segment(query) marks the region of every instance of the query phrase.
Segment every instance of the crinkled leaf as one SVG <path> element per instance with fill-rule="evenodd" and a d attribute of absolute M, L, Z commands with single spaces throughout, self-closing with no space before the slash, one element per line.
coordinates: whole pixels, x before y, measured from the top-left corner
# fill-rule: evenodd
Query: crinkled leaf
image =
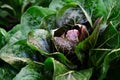
<path fill-rule="evenodd" d="M 27 34 L 31 29 L 31 28 L 27 26 L 25 27 L 20 24 L 15 26 L 14 27 L 14 28 L 8 32 L 9 34 L 7 38 L 8 42 L 0 51 L 0 57 L 15 68 L 18 69 L 19 69 L 24 66 L 26 65 L 26 63 L 30 60 L 28 59 L 36 60 L 36 55 L 35 51 L 30 48 L 27 44 L 26 41 L 24 41 L 26 38 Z"/>
<path fill-rule="evenodd" d="M 22 46 L 24 47 L 21 47 L 17 45 L 7 45 L 1 49 L 0 54 L 0 58 L 1 58 L 6 62 L 10 64 L 12 66 L 17 69 L 19 69 L 24 66 L 29 62 L 29 58 L 32 58 L 34 60 L 33 58 L 35 57 L 31 55 L 35 55 L 33 54 L 33 50 L 32 52 L 28 47 Z"/>
<path fill-rule="evenodd" d="M 51 68 L 49 68 L 46 66 L 47 69 L 49 69 L 53 68 L 53 72 L 54 70 L 53 75 L 53 80 L 89 80 L 92 74 L 92 69 L 89 69 L 78 71 L 69 70 L 67 67 L 58 61 L 57 61 L 52 58 L 48 58 L 45 62 L 45 65 L 50 65 Z"/>
<path fill-rule="evenodd" d="M 20 40 L 25 39 L 25 35 L 24 37 L 23 34 L 21 31 L 17 31 L 10 39 L 8 43 L 0 50 L 0 58 L 4 60 L 6 62 L 13 66 L 14 68 L 18 69 L 24 66 L 25 64 L 26 66 L 26 64 L 29 60 L 29 58 L 33 60 L 35 60 L 32 58 L 36 57 L 34 55 L 34 51 L 30 49 L 27 45 L 23 44 L 20 45 L 16 44 L 14 44 Z"/>
<path fill-rule="evenodd" d="M 65 5 L 69 3 L 73 2 L 73 0 L 52 0 L 52 1 L 49 6 L 50 9 L 57 10 L 58 11 L 59 10 Z"/>
<path fill-rule="evenodd" d="M 50 37 L 49 33 L 47 33 L 49 32 L 43 29 L 37 29 L 35 30 L 34 30 L 30 32 L 29 31 L 28 37 L 28 41 L 30 45 L 33 45 L 37 47 L 37 48 L 46 52 L 50 52 L 50 44 L 49 46 L 50 42 L 49 44 Z"/>
<path fill-rule="evenodd" d="M 21 24 L 25 26 L 26 27 L 31 27 L 29 28 L 34 29 L 39 28 L 42 18 L 48 15 L 53 14 L 56 12 L 50 9 L 37 6 L 32 6 L 34 7 L 31 7 L 22 15 L 21 20 Z"/>
<path fill-rule="evenodd" d="M 87 19 L 85 15 L 82 10 L 77 3 L 71 3 L 69 4 L 68 4 L 61 9 L 60 10 L 57 15 L 57 23 L 59 27 L 61 27 L 65 25 L 66 24 L 72 24 L 70 25 L 79 24 L 83 24 L 87 22 Z"/>
<path fill-rule="evenodd" d="M 17 37 L 18 40 L 26 39 L 26 37 L 29 31 L 31 30 L 30 27 L 25 26 L 27 27 L 22 26 L 24 25 L 19 24 L 15 26 L 8 32 L 7 42 L 8 41 L 9 43 L 9 39 L 10 40 L 12 36 Z M 14 36 L 14 34 L 18 33 L 19 31 L 20 34 L 18 36 Z M 10 44 L 11 43 L 15 43 L 15 42 L 11 40 Z M 20 35 L 21 34 L 21 37 Z"/>
<path fill-rule="evenodd" d="M 15 77 L 15 78 L 12 79 L 14 80 L 45 80 L 45 79 L 42 73 L 43 69 L 43 64 L 39 63 L 35 63 L 33 62 L 29 64 L 21 69 L 21 70 Z"/>
<path fill-rule="evenodd" d="M 61 27 L 67 25 L 65 24 L 73 25 L 78 24 L 82 24 L 87 25 L 85 26 L 89 29 L 93 28 L 91 17 L 90 17 L 82 6 L 76 3 L 71 3 L 66 5 L 62 8 L 61 8 L 57 15 L 57 23 L 58 27 Z"/>
<path fill-rule="evenodd" d="M 56 25 L 56 14 L 52 14 L 52 15 L 45 16 L 42 20 L 40 25 L 40 29 L 44 29 L 50 32 L 52 29 L 55 29 L 59 27 Z"/>
<path fill-rule="evenodd" d="M 0 68 L 0 80 L 12 80 L 14 78 L 18 71 L 12 67 L 7 63 L 5 62 L 1 59 L 0 60 L 0 65 L 1 63 Z"/>

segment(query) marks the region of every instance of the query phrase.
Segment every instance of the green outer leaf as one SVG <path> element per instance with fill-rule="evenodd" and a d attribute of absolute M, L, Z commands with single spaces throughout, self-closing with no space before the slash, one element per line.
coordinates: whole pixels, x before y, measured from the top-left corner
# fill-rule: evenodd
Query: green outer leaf
<path fill-rule="evenodd" d="M 104 59 L 105 57 L 112 49 L 108 49 L 100 48 L 96 48 L 98 49 L 94 49 L 90 50 L 90 55 L 89 53 L 90 59 L 90 64 L 92 61 L 92 65 L 94 65 L 97 69 L 101 67 Z"/>
<path fill-rule="evenodd" d="M 35 52 L 29 48 L 26 44 L 18 44 L 20 45 L 14 44 L 20 41 L 21 40 L 25 39 L 25 36 L 27 36 L 23 34 L 28 31 L 21 32 L 20 30 L 17 31 L 15 30 L 14 34 L 11 35 L 11 37 L 8 42 L 0 51 L 0 58 L 4 60 L 4 61 L 8 63 L 12 66 L 17 69 L 19 69 L 24 66 L 27 64 L 25 63 L 28 63 L 30 59 L 29 58 L 33 59 L 33 57 L 32 58 L 29 56 L 33 56 L 34 54 L 33 52 Z"/>
<path fill-rule="evenodd" d="M 76 7 L 80 6 L 76 3 L 70 3 L 61 8 L 59 12 L 57 14 L 57 18 L 60 18 L 68 8 L 72 7 Z"/>
<path fill-rule="evenodd" d="M 119 3 L 120 5 L 120 0 L 95 0 L 97 1 L 93 0 L 95 1 L 89 6 L 88 5 L 88 8 L 92 6 L 93 5 L 95 6 L 91 8 L 93 9 L 93 11 L 92 16 L 93 14 L 93 18 L 95 18 L 102 17 L 103 15 L 104 21 L 103 19 L 103 23 L 106 23 L 112 21 L 115 26 L 117 26 L 118 25 L 120 21 L 119 16 L 120 18 L 120 13 L 119 8 L 120 10 Z M 88 4 L 89 5 L 89 3 L 84 4 L 87 5 Z"/>
<path fill-rule="evenodd" d="M 50 41 L 50 36 L 48 32 L 49 31 L 47 31 L 43 29 L 37 29 L 35 30 L 34 30 L 28 33 L 28 42 L 33 45 L 34 45 L 41 50 L 45 51 L 46 52 L 50 52 L 50 44 L 48 40 L 49 39 Z"/>
<path fill-rule="evenodd" d="M 0 28 L 0 49 L 5 45 L 6 39 L 8 35 L 8 33 L 2 28 Z"/>
<path fill-rule="evenodd" d="M 14 80 L 45 80 L 45 79 L 42 73 L 43 69 L 43 65 L 44 66 L 42 63 L 38 63 L 33 62 L 29 63 L 25 68 L 24 66 L 18 74 L 17 74 L 15 78 L 12 79 Z"/>
<path fill-rule="evenodd" d="M 64 15 L 67 10 L 71 8 L 78 8 L 80 6 L 77 3 L 70 3 L 64 6 L 58 12 L 56 16 L 57 19 L 57 25 L 58 25 L 58 27 L 63 27 L 63 26 L 66 26 L 64 24 L 69 24 L 72 23 L 71 25 L 78 24 L 76 23 L 75 19 L 73 19 L 71 17 L 69 19 L 66 18 L 69 17 L 68 14 Z M 75 12 L 76 15 L 72 15 L 72 16 L 75 16 L 75 18 L 78 17 L 76 15 L 79 15 L 79 13 L 76 14 Z M 70 21 L 69 21 L 70 23 L 66 23 L 66 21 L 70 20 Z M 70 13 L 69 13 L 70 14 Z M 71 20 L 70 19 L 71 19 Z M 71 21 L 72 20 L 72 21 Z"/>
<path fill-rule="evenodd" d="M 54 29 L 58 28 L 58 27 L 56 23 L 56 14 L 52 14 L 47 16 L 46 16 L 41 20 L 40 29 L 44 29 L 50 32 L 51 34 L 51 30 Z"/>
<path fill-rule="evenodd" d="M 105 4 L 103 0 L 98 0 L 97 3 L 96 10 L 99 12 L 95 15 L 97 15 L 97 17 L 102 17 L 103 15 L 106 20 L 107 18 L 107 10 Z M 102 8 L 101 9 L 101 7 L 102 7 Z"/>
<path fill-rule="evenodd" d="M 55 11 L 48 8 L 45 8 L 37 6 L 33 6 L 31 7 L 22 15 L 21 19 L 21 23 L 23 26 L 27 26 L 31 28 L 32 29 L 39 28 L 42 18 L 48 15 L 55 14 L 56 12 Z"/>
<path fill-rule="evenodd" d="M 22 13 L 28 8 L 32 6 L 37 5 L 45 7 L 48 7 L 50 2 L 51 2 L 51 0 L 47 1 L 49 0 L 23 0 L 25 1 L 21 0 L 23 1 L 23 3 L 21 11 Z"/>
<path fill-rule="evenodd" d="M 92 20 L 91 18 L 85 10 L 81 5 L 79 5 L 83 12 L 90 24 L 93 29 L 93 25 Z"/>
<path fill-rule="evenodd" d="M 117 3 L 115 4 L 114 5 L 111 10 L 111 13 L 109 17 L 109 21 L 110 19 L 116 27 L 120 22 L 120 17 L 119 19 L 120 15 L 120 10 L 119 12 L 120 7 L 120 5 L 119 7 L 120 1 L 119 0 L 115 0 L 117 1 L 113 3 Z"/>
<path fill-rule="evenodd" d="M 53 78 L 61 73 L 66 73 L 64 72 L 69 71 L 65 68 L 67 67 L 62 64 L 59 64 L 59 62 L 55 60 L 53 59 L 55 58 L 47 58 L 44 63 L 45 63 L 45 69 L 46 71 L 52 73 L 50 74 L 54 74 L 52 76 L 53 80 L 56 80 Z M 57 64 L 57 65 L 56 66 L 56 64 Z M 49 66 L 49 67 L 48 68 L 48 66 Z M 56 69 L 57 69 L 57 70 L 56 71 Z"/>
<path fill-rule="evenodd" d="M 120 44 L 119 38 L 119 34 L 117 30 L 116 30 L 114 25 L 113 25 L 111 21 L 110 23 L 102 34 L 98 40 L 98 43 L 97 41 L 98 45 L 97 43 L 98 47 L 101 48 L 101 47 L 104 48 L 116 48 L 120 46 L 119 42 Z"/>
<path fill-rule="evenodd" d="M 45 66 L 46 66 L 47 70 L 53 70 L 54 71 L 53 74 L 53 80 L 89 80 L 92 74 L 92 69 L 89 69 L 78 71 L 69 70 L 66 66 L 62 64 L 58 61 L 57 61 L 52 58 L 48 58 L 45 62 Z M 48 65 L 51 67 L 47 67 Z"/>
<path fill-rule="evenodd" d="M 30 49 L 25 48 L 27 49 L 24 48 L 24 50 L 22 49 L 23 50 L 19 50 L 20 48 L 20 46 L 16 45 L 7 45 L 1 49 L 0 54 L 0 58 L 4 60 L 4 61 L 8 63 L 13 67 L 18 70 L 20 69 L 28 63 L 29 63 L 30 59 L 28 57 L 30 56 L 27 56 L 32 54 L 28 54 L 28 52 L 32 53 L 28 50 Z"/>
<path fill-rule="evenodd" d="M 75 52 L 79 60 L 83 63 L 83 61 L 85 53 L 83 53 L 87 50 L 88 50 L 92 49 L 95 45 L 98 38 L 99 33 L 100 29 L 100 27 L 99 23 L 101 22 L 102 18 L 99 18 L 97 21 L 98 24 L 95 26 L 95 28 L 90 36 L 78 44 L 75 49 Z"/>
<path fill-rule="evenodd" d="M 12 39 L 13 36 L 17 38 L 16 39 L 17 41 L 20 40 L 26 39 L 26 37 L 31 28 L 26 26 L 25 28 L 23 25 L 19 24 L 15 26 L 8 32 L 8 34 L 7 41 L 11 43 L 9 44 L 14 43 L 16 42 L 15 40 L 15 42 L 11 40 L 11 41 L 8 40 Z M 18 36 L 15 36 L 15 34 L 18 34 Z M 19 35 L 18 33 L 19 31 Z M 21 36 L 20 37 L 20 35 L 21 35 Z"/>
<path fill-rule="evenodd" d="M 73 2 L 73 0 L 52 0 L 52 1 L 49 6 L 49 8 L 57 11 L 59 10 L 65 5 L 69 3 Z"/>
<path fill-rule="evenodd" d="M 98 80 L 103 80 L 105 77 L 109 68 L 109 63 L 113 60 L 117 58 L 120 58 L 120 48 L 116 49 L 114 49 L 105 56 L 102 68 L 101 73 L 101 74 Z"/>
<path fill-rule="evenodd" d="M 6 32 L 7 31 L 2 28 L 0 28 L 0 34 L 1 34 L 5 37 L 7 37 L 8 33 Z"/>
<path fill-rule="evenodd" d="M 73 2 L 71 3 L 70 3 L 61 8 L 59 12 L 57 13 L 57 17 L 58 23 L 59 25 L 59 20 L 62 15 L 63 17 L 64 12 L 68 9 L 72 7 L 80 7 L 83 12 L 83 13 L 87 19 L 90 24 L 90 25 L 93 29 L 93 26 L 91 18 L 83 7 L 77 3 Z M 61 27 L 61 26 L 60 25 L 60 27 Z"/>
<path fill-rule="evenodd" d="M 0 68 L 0 80 L 12 80 L 18 72 L 17 70 L 12 67 L 7 63 L 5 62 L 1 59 L 0 60 L 0 65 L 1 63 Z"/>
<path fill-rule="evenodd" d="M 87 70 L 75 71 L 69 71 L 63 74 L 61 74 L 57 76 L 56 76 L 54 80 L 90 80 L 90 78 L 92 74 L 92 69 L 85 69 Z"/>

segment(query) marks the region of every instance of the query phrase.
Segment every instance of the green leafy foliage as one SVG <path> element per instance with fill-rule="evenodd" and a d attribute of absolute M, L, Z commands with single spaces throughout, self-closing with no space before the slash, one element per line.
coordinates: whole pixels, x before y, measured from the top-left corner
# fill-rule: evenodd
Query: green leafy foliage
<path fill-rule="evenodd" d="M 57 21 L 58 26 L 61 27 L 65 25 L 66 24 L 74 25 L 75 24 L 80 24 L 88 22 L 87 21 L 87 20 L 82 10 L 79 6 L 79 5 L 75 3 L 71 3 L 66 5 L 58 12 L 57 17 L 58 20 Z"/>
<path fill-rule="evenodd" d="M 0 41 L 1 39 L 0 44 L 0 48 L 2 48 L 5 43 L 5 38 L 6 38 L 8 33 L 4 30 L 5 29 L 0 28 Z"/>
<path fill-rule="evenodd" d="M 35 46 L 37 49 L 42 50 L 46 52 L 50 52 L 50 42 L 49 38 L 50 40 L 50 36 L 48 32 L 49 31 L 47 31 L 43 29 L 39 29 L 37 30 L 36 28 L 36 30 L 29 32 L 28 37 L 28 43 L 31 45 Z M 48 42 L 49 42 L 49 43 L 48 44 Z"/>
<path fill-rule="evenodd" d="M 58 28 L 57 24 L 56 23 L 56 14 L 52 14 L 47 16 L 46 16 L 41 20 L 40 29 L 44 29 L 50 32 L 51 34 L 52 32 L 52 30 Z"/>
<path fill-rule="evenodd" d="M 18 74 L 19 75 L 15 76 L 16 77 L 12 79 L 15 80 L 29 80 L 27 79 L 32 80 L 44 80 L 42 79 L 46 80 L 45 79 L 41 72 L 42 72 L 43 66 L 43 64 L 31 62 L 31 63 L 26 66 L 23 68 L 21 70 Z"/>
<path fill-rule="evenodd" d="M 51 9 L 59 11 L 57 10 L 59 10 L 65 5 L 69 3 L 73 2 L 73 0 L 58 0 L 60 1 L 56 0 L 52 0 L 52 1 L 49 6 L 49 8 L 53 8 Z"/>
<path fill-rule="evenodd" d="M 83 63 L 83 61 L 85 54 L 84 52 L 87 50 L 88 50 L 92 49 L 95 45 L 99 34 L 100 29 L 100 25 L 99 25 L 102 18 L 101 18 L 96 21 L 97 25 L 95 25 L 95 28 L 91 35 L 83 41 L 79 43 L 76 47 L 76 50 L 75 51 L 77 56 L 79 60 Z"/>
<path fill-rule="evenodd" d="M 33 54 L 34 56 L 34 51 L 31 50 L 27 44 L 25 40 L 24 43 L 25 44 L 16 44 L 17 42 L 25 39 L 26 35 L 24 34 L 27 34 L 27 31 L 20 31 L 23 29 L 19 28 L 22 26 L 18 25 L 12 30 L 10 31 L 12 32 L 8 32 L 12 34 L 11 35 L 10 34 L 8 39 L 7 37 L 8 42 L 0 51 L 0 58 L 4 60 L 14 67 L 14 68 L 18 69 L 25 65 L 26 63 L 29 59 L 26 58 L 30 58 L 30 55 L 32 60 L 33 58 L 31 55 Z M 28 53 L 29 51 L 29 55 Z"/>
<path fill-rule="evenodd" d="M 41 55 L 47 56 L 51 57 L 50 56 L 54 57 L 58 57 L 56 58 L 58 59 L 62 62 L 67 65 L 71 63 L 70 62 L 64 55 L 59 52 L 54 52 L 54 46 L 52 49 L 53 44 L 50 39 L 51 39 L 50 33 L 47 31 L 43 29 L 36 29 L 36 30 L 29 32 L 28 36 L 27 43 L 32 49 L 39 51 Z"/>
<path fill-rule="evenodd" d="M 105 48 L 119 48 L 120 47 L 119 42 L 120 42 L 119 39 L 119 34 L 117 30 L 116 30 L 114 25 L 111 23 L 110 23 L 105 30 L 101 36 L 98 41 L 98 44 L 100 44 L 99 47 L 100 49 L 100 47 Z"/>
<path fill-rule="evenodd" d="M 46 7 L 50 4 L 51 0 L 47 1 L 49 0 L 13 0 L 9 1 L 5 0 L 1 0 L 0 3 L 0 13 L 1 11 L 0 16 L 0 25 L 3 25 L 1 27 L 6 29 L 9 30 L 14 26 L 19 23 L 20 23 L 21 17 L 24 12 L 30 7 L 33 6 L 37 6 L 38 5 Z"/>
<path fill-rule="evenodd" d="M 100 80 L 104 79 L 108 70 L 110 65 L 109 65 L 111 61 L 119 57 L 120 57 L 120 56 L 119 52 L 120 54 L 120 49 L 112 49 L 114 50 L 110 50 L 112 51 L 110 52 L 106 55 L 104 59 L 101 73 L 102 73 L 100 77 L 99 76 L 99 80 Z"/>
<path fill-rule="evenodd" d="M 56 13 L 55 12 L 55 11 L 50 9 L 37 6 L 34 6 L 30 8 L 22 15 L 21 19 L 21 23 L 23 26 L 27 26 L 33 29 L 38 28 L 39 28 L 42 18 L 48 15 Z"/>
<path fill-rule="evenodd" d="M 105 80 L 112 80 L 120 77 L 118 76 L 119 72 L 120 65 L 119 61 L 120 57 L 120 42 L 119 38 L 120 38 L 119 28 L 120 26 L 116 26 L 120 23 L 120 10 L 119 12 L 120 7 L 119 5 L 120 1 L 118 0 L 79 0 L 14 0 L 10 1 L 4 0 L 0 0 L 0 27 L 7 26 L 12 27 L 8 24 L 10 24 L 14 27 L 8 31 L 2 28 L 0 28 L 0 80 Z M 75 47 L 69 47 L 72 48 L 70 52 L 67 52 L 67 49 L 63 48 L 63 52 L 59 49 L 62 47 L 57 46 L 57 41 L 54 40 L 55 37 L 60 37 L 65 39 L 65 42 L 71 41 Z M 81 35 L 85 36 L 87 32 L 89 35 L 82 40 L 78 41 Z M 60 43 L 65 43 L 61 40 L 59 40 Z M 77 41 L 70 40 L 75 38 Z M 71 34 L 67 32 L 71 30 Z M 85 27 L 86 31 L 83 29 Z M 76 31 L 78 32 L 73 32 Z"/>
<path fill-rule="evenodd" d="M 17 70 L 12 67 L 7 63 L 5 62 L 1 59 L 0 60 L 0 64 L 1 62 L 0 69 L 0 79 L 3 80 L 9 80 L 13 79 L 18 72 Z"/>
<path fill-rule="evenodd" d="M 49 67 L 53 68 L 53 72 L 54 70 L 53 75 L 53 80 L 65 80 L 69 79 L 74 80 L 89 80 L 92 74 L 92 69 L 90 69 L 78 71 L 69 70 L 66 66 L 61 63 L 57 61 L 52 58 L 48 58 L 45 62 L 45 65 L 53 65 Z M 46 66 L 47 70 L 48 68 L 47 67 L 49 66 Z"/>

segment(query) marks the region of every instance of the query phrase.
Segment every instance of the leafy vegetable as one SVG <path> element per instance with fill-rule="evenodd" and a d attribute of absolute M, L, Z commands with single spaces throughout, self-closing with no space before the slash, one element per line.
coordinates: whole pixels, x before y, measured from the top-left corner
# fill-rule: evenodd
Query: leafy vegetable
<path fill-rule="evenodd" d="M 28 41 L 30 45 L 33 45 L 37 47 L 37 48 L 46 52 L 50 52 L 50 42 L 49 38 L 50 40 L 50 35 L 49 34 L 46 30 L 40 29 L 37 30 L 36 28 L 36 30 L 29 32 L 28 37 Z M 48 44 L 48 42 L 49 42 L 49 43 Z"/>
<path fill-rule="evenodd" d="M 120 21 L 120 5 L 119 7 L 120 1 L 118 0 L 61 0 L 14 0 L 10 1 L 4 0 L 0 0 L 0 28 L 0 44 L 0 80 L 104 80 L 108 80 L 119 79 L 120 57 L 120 29 L 119 31 L 120 25 L 119 26 Z"/>
<path fill-rule="evenodd" d="M 54 10 L 59 10 L 65 5 L 68 3 L 70 3 L 74 1 L 72 0 L 58 0 L 60 1 L 56 0 L 52 0 L 52 1 L 49 6 L 49 8 L 52 8 Z"/>
<path fill-rule="evenodd" d="M 52 58 L 49 58 L 45 61 L 45 65 L 52 65 L 52 66 L 49 67 L 52 67 L 53 65 L 54 72 L 53 73 L 53 80 L 65 80 L 69 79 L 74 80 L 89 80 L 91 76 L 92 72 L 92 69 L 83 70 L 79 71 L 74 71 L 70 70 L 64 65 L 57 61 Z"/>
<path fill-rule="evenodd" d="M 102 73 L 100 77 L 99 76 L 99 80 L 105 79 L 103 78 L 105 77 L 107 72 L 109 68 L 109 65 L 110 61 L 114 60 L 115 59 L 120 56 L 119 51 L 120 53 L 120 49 L 115 49 L 113 50 L 106 55 L 104 59 L 102 70 Z"/>
<path fill-rule="evenodd" d="M 106 48 L 118 48 L 120 46 L 119 43 L 120 42 L 119 39 L 119 34 L 112 23 L 110 23 L 103 33 L 98 41 L 99 41 L 98 43 L 99 45 L 100 43 L 99 48 L 101 47 Z"/>
<path fill-rule="evenodd" d="M 20 66 L 24 66 L 26 62 L 26 61 L 30 60 L 26 58 L 29 57 L 30 59 L 30 54 L 31 55 L 35 52 L 30 49 L 29 48 L 26 44 L 19 44 L 21 45 L 15 44 L 15 43 L 19 41 L 20 40 L 21 40 L 25 39 L 25 35 L 23 36 L 24 33 L 20 32 L 22 31 L 18 31 L 14 33 L 11 37 L 8 42 L 0 51 L 0 58 L 1 58 L 10 64 L 15 68 L 17 69 L 22 67 Z M 32 60 L 34 58 L 32 57 L 31 57 Z M 28 53 L 29 51 L 29 55 Z"/>
<path fill-rule="evenodd" d="M 1 62 L 0 69 L 0 79 L 3 80 L 9 80 L 13 79 L 15 75 L 16 75 L 18 71 L 9 65 L 9 64 L 5 62 L 1 59 L 0 60 L 0 64 Z"/>
<path fill-rule="evenodd" d="M 5 40 L 8 35 L 8 34 L 4 29 L 0 28 L 0 41 L 1 39 L 0 44 L 0 48 L 3 47 L 4 43 L 5 45 Z"/>
<path fill-rule="evenodd" d="M 42 18 L 48 15 L 56 13 L 55 12 L 55 11 L 48 8 L 38 7 L 39 6 L 34 6 L 30 8 L 22 15 L 21 19 L 21 23 L 22 25 L 27 27 L 27 26 L 33 29 L 38 28 L 39 28 Z M 48 12 L 49 12 L 49 13 L 48 14 Z"/>
<path fill-rule="evenodd" d="M 92 34 L 87 38 L 83 41 L 79 43 L 76 47 L 76 50 L 75 51 L 77 56 L 79 60 L 83 63 L 83 61 L 85 53 L 84 54 L 85 51 L 90 49 L 94 47 L 96 43 L 99 33 L 100 29 L 100 25 L 99 25 L 101 20 L 103 19 L 101 17 L 100 20 L 99 18 L 97 22 L 96 20 L 97 25 L 96 25 L 94 30 Z M 88 55 L 88 54 L 87 53 L 87 55 Z"/>
<path fill-rule="evenodd" d="M 29 80 L 27 79 L 31 80 L 34 80 L 45 79 L 41 72 L 43 67 L 43 64 L 35 63 L 31 62 L 30 64 L 23 68 L 21 70 L 17 75 L 14 79 L 13 77 L 13 80 Z"/>

